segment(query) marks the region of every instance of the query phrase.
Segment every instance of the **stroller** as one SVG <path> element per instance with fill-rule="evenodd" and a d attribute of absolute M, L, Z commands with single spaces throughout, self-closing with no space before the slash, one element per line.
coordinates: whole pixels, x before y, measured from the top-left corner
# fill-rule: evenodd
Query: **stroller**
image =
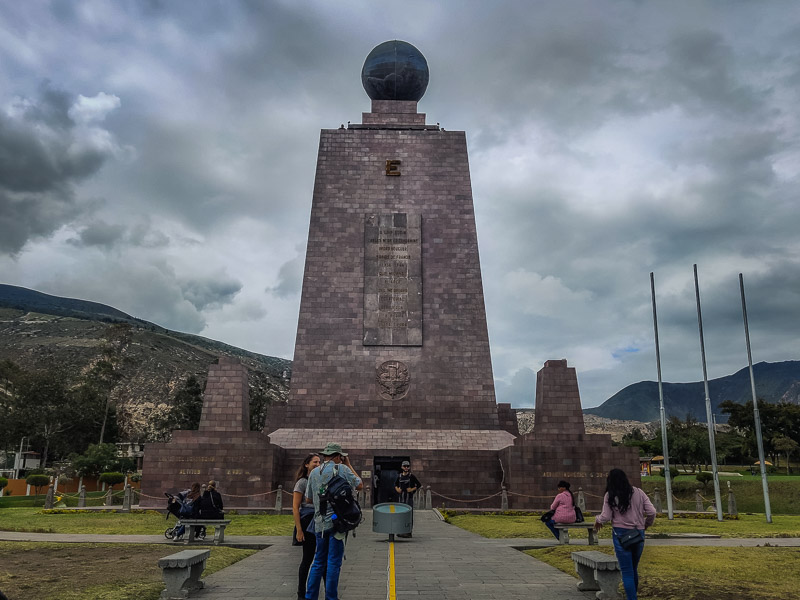
<path fill-rule="evenodd" d="M 181 519 L 191 518 L 193 510 L 192 504 L 186 502 L 184 493 L 179 493 L 175 495 L 164 492 L 167 499 L 167 508 L 166 521 L 171 513 L 178 520 L 174 527 L 167 528 L 164 534 L 167 539 L 178 541 L 182 539 L 186 531 L 186 527 L 181 521 Z"/>

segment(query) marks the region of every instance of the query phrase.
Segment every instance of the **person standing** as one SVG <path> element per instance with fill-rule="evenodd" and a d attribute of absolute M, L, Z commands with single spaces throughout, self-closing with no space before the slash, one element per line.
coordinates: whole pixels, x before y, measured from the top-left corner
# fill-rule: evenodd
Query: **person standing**
<path fill-rule="evenodd" d="M 199 509 L 198 519 L 207 519 L 220 520 L 224 519 L 224 515 L 223 511 L 224 507 L 221 495 L 216 488 L 216 482 L 212 480 L 207 483 L 205 490 L 196 502 L 197 502 Z M 198 534 L 198 538 L 203 540 L 206 536 L 206 526 L 201 526 Z"/>
<path fill-rule="evenodd" d="M 404 460 L 401 464 L 401 471 L 395 482 L 395 490 L 399 496 L 399 502 L 409 505 L 411 507 L 412 527 L 413 529 L 413 496 L 420 486 L 420 482 L 411 471 L 410 461 Z M 412 532 L 405 534 L 398 534 L 398 537 L 408 538 L 412 538 Z"/>
<path fill-rule="evenodd" d="M 338 600 L 338 584 L 344 552 L 344 542 L 345 534 L 334 532 L 331 516 L 334 510 L 329 503 L 324 514 L 321 512 L 320 497 L 329 481 L 337 474 L 345 479 L 354 490 L 361 490 L 363 486 L 362 480 L 357 476 L 346 453 L 338 443 L 330 442 L 320 453 L 323 457 L 324 463 L 312 470 L 308 478 L 308 484 L 305 492 L 307 501 L 313 503 L 316 543 L 315 556 L 308 576 L 305 600 L 317 600 L 323 574 L 325 574 L 325 600 Z"/>
<path fill-rule="evenodd" d="M 305 501 L 309 473 L 320 465 L 320 456 L 314 452 L 306 457 L 296 473 L 296 480 L 293 492 L 293 514 L 295 526 L 295 540 L 302 546 L 303 552 L 298 574 L 298 588 L 297 595 L 298 599 L 304 599 L 309 571 L 315 554 L 316 544 L 315 534 L 307 531 L 314 517 L 314 504 Z"/>
<path fill-rule="evenodd" d="M 556 539 L 560 539 L 560 532 L 555 526 L 556 523 L 563 523 L 567 524 L 576 522 L 576 518 L 574 497 L 570 489 L 571 486 L 569 482 L 563 480 L 558 482 L 557 487 L 558 492 L 550 508 L 553 513 L 552 517 L 544 521 L 545 525 L 551 530 Z"/>
<path fill-rule="evenodd" d="M 637 600 L 638 586 L 638 566 L 644 547 L 644 531 L 653 524 L 656 516 L 656 510 L 644 491 L 631 485 L 624 471 L 620 469 L 612 469 L 607 476 L 607 485 L 601 514 L 595 519 L 595 530 L 599 531 L 605 523 L 611 521 L 614 550 L 619 564 L 627 600 Z"/>

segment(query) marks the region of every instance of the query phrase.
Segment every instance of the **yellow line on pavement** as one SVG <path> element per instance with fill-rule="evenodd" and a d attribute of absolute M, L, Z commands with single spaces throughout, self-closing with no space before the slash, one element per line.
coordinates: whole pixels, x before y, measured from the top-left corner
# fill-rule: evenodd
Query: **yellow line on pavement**
<path fill-rule="evenodd" d="M 395 558 L 394 543 L 393 541 L 389 543 L 389 578 L 388 587 L 389 589 L 388 600 L 396 600 L 396 593 L 395 570 Z"/>

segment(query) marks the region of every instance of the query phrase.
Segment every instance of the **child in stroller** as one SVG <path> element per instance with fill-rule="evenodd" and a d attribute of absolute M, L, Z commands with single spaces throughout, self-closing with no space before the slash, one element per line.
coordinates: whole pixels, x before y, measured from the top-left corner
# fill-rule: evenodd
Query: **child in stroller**
<path fill-rule="evenodd" d="M 200 487 L 200 483 L 193 483 L 191 489 L 180 492 L 175 495 L 164 492 L 168 499 L 166 520 L 169 518 L 169 514 L 173 514 L 178 520 L 175 526 L 164 531 L 167 539 L 179 540 L 185 533 L 186 526 L 181 523 L 181 519 L 190 519 L 196 517 L 199 509 Z M 201 531 L 198 535 L 199 540 L 205 537 L 205 531 Z"/>

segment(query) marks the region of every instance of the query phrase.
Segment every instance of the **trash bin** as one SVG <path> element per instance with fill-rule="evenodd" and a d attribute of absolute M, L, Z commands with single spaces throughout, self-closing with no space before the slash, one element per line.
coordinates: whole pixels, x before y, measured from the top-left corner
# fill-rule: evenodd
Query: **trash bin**
<path fill-rule="evenodd" d="M 389 534 L 391 540 L 393 540 L 395 534 L 407 534 L 412 532 L 412 510 L 410 506 L 402 503 L 382 503 L 373 506 L 373 532 Z"/>

